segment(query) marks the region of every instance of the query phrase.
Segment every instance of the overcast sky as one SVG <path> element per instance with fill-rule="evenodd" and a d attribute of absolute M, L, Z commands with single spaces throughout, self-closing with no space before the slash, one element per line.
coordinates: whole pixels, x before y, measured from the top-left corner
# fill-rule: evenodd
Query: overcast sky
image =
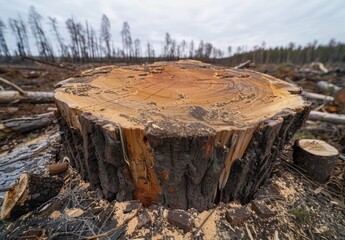
<path fill-rule="evenodd" d="M 215 0 L 101 0 L 97 1 L 91 0 L 57 0 L 53 1 L 41 0 L 0 0 L 0 18 L 7 23 L 8 17 L 15 17 L 19 14 L 26 20 L 31 4 L 44 18 L 44 22 L 48 23 L 48 16 L 57 18 L 61 30 L 65 28 L 65 20 L 72 16 L 81 21 L 87 20 L 94 28 L 99 29 L 102 14 L 106 14 L 111 21 L 111 30 L 114 42 L 120 47 L 120 33 L 123 21 L 128 21 L 131 28 L 132 37 L 141 39 L 142 43 L 149 41 L 155 43 L 158 49 L 166 32 L 179 41 L 183 39 L 189 41 L 193 39 L 197 41 L 203 39 L 224 50 L 230 45 L 235 49 L 238 45 L 251 47 L 266 42 L 266 46 L 286 46 L 290 41 L 303 45 L 316 39 L 319 43 L 328 43 L 331 38 L 345 42 L 345 0 Z M 64 39 L 70 40 L 65 34 Z"/>

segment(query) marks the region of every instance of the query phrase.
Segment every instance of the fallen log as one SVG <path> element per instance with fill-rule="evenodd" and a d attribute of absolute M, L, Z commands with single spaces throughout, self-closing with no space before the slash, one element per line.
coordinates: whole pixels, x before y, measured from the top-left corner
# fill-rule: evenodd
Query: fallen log
<path fill-rule="evenodd" d="M 316 100 L 326 102 L 332 102 L 334 101 L 334 97 L 330 96 L 322 95 L 324 94 L 313 93 L 305 91 L 303 91 L 302 94 L 302 96 L 308 99 Z"/>
<path fill-rule="evenodd" d="M 314 179 L 318 181 L 323 182 L 327 180 L 330 176 L 335 166 L 337 160 L 339 156 L 339 152 L 337 149 L 323 141 L 319 140 L 311 139 L 297 139 L 293 147 L 293 162 L 303 169 Z"/>
<path fill-rule="evenodd" d="M 343 114 L 335 114 L 323 112 L 315 111 L 311 111 L 308 117 L 309 120 L 321 121 L 333 123 L 338 124 L 345 124 L 345 115 Z"/>
<path fill-rule="evenodd" d="M 75 71 L 75 69 L 74 68 L 70 68 L 59 64 L 57 64 L 50 62 L 45 61 L 30 57 L 26 56 L 22 56 L 22 58 L 32 61 L 43 64 L 59 68 L 64 69 L 66 69 L 70 71 Z"/>
<path fill-rule="evenodd" d="M 251 60 L 247 60 L 247 61 L 240 64 L 234 67 L 234 69 L 241 69 L 246 67 L 250 65 L 251 64 Z"/>
<path fill-rule="evenodd" d="M 10 119 L 5 120 L 0 123 L 0 132 L 4 134 L 8 134 L 14 132 L 21 133 L 25 133 L 29 132 L 46 127 L 54 123 L 55 119 L 55 115 L 54 112 L 51 112 L 47 113 L 36 115 L 30 117 L 26 117 Z"/>
<path fill-rule="evenodd" d="M 58 194 L 61 189 L 63 185 L 63 181 L 59 178 L 49 177 L 44 177 L 40 175 L 25 173 L 21 175 L 21 176 L 17 184 L 12 187 L 5 195 L 1 210 L 0 219 L 14 219 L 26 213 L 35 209 Z"/>
<path fill-rule="evenodd" d="M 199 210 L 210 208 L 220 201 L 226 202 L 237 199 L 244 203 L 248 202 L 256 190 L 271 173 L 276 158 L 285 144 L 302 124 L 308 115 L 309 106 L 300 95 L 300 89 L 284 81 L 253 71 L 228 69 L 214 66 L 196 61 L 180 61 L 176 62 L 157 63 L 146 66 L 134 66 L 122 67 L 110 66 L 87 71 L 76 77 L 63 82 L 55 91 L 56 104 L 61 115 L 59 119 L 65 143 L 70 155 L 71 163 L 93 187 L 102 189 L 103 196 L 110 200 L 123 200 L 138 199 L 145 205 L 159 202 L 169 207 L 184 209 L 193 207 Z"/>
<path fill-rule="evenodd" d="M 52 92 L 44 92 L 30 91 L 26 91 L 26 95 L 21 95 L 19 92 L 15 91 L 9 91 L 5 90 L 7 91 L 0 91 L 0 104 L 5 104 L 15 102 L 37 103 L 54 103 L 54 93 Z"/>

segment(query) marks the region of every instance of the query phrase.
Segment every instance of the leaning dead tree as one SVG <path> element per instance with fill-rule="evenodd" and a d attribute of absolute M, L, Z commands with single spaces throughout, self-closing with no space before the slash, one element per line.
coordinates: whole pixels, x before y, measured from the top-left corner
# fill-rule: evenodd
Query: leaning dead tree
<path fill-rule="evenodd" d="M 258 187 L 271 173 L 276 158 L 285 144 L 302 124 L 308 115 L 309 108 L 300 95 L 301 90 L 290 84 L 267 75 L 247 70 L 226 69 L 195 61 L 158 62 L 151 65 L 122 67 L 108 66 L 87 71 L 79 76 L 63 82 L 55 92 L 56 103 L 62 116 L 60 120 L 71 161 L 84 178 L 88 179 L 93 187 L 101 189 L 105 198 L 121 200 L 136 198 L 147 205 L 159 202 L 169 207 L 183 209 L 193 207 L 201 210 L 209 208 L 219 201 L 227 202 L 236 199 L 244 203 L 249 201 Z"/>

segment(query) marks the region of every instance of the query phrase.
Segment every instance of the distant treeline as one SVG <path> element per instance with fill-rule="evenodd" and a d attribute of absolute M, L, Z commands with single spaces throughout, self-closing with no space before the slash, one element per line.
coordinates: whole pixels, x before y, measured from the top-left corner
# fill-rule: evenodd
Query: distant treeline
<path fill-rule="evenodd" d="M 26 56 L 33 56 L 47 61 L 90 62 L 126 62 L 131 63 L 150 62 L 158 60 L 196 59 L 208 62 L 232 65 L 249 60 L 258 63 L 283 63 L 288 62 L 300 64 L 316 61 L 327 62 L 345 62 L 345 44 L 337 42 L 333 39 L 326 45 L 320 45 L 316 41 L 305 46 L 296 46 L 293 42 L 284 47 L 267 48 L 265 42 L 248 51 L 245 46 L 234 49 L 230 46 L 224 51 L 207 42 L 202 41 L 195 43 L 193 39 L 189 42 L 183 40 L 178 42 L 167 32 L 161 46 L 161 53 L 156 53 L 155 48 L 150 42 L 142 43 L 140 39 L 132 37 L 131 31 L 128 22 L 123 22 L 121 34 L 122 46 L 115 46 L 113 40 L 111 32 L 111 24 L 107 16 L 102 15 L 99 32 L 86 21 L 81 22 L 71 17 L 64 22 L 69 35 L 69 41 L 64 40 L 55 18 L 49 17 L 49 34 L 43 26 L 42 16 L 36 11 L 34 7 L 30 7 L 29 14 L 26 22 L 21 16 L 8 19 L 7 24 L 0 18 L 0 60 L 4 62 L 16 61 Z M 9 33 L 15 40 L 14 48 L 10 50 L 8 43 Z M 53 48 L 53 43 L 58 46 Z"/>

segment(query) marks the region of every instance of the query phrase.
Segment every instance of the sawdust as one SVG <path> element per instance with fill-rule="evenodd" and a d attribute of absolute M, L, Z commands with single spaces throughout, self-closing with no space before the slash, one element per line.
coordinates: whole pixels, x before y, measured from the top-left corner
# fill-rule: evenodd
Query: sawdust
<path fill-rule="evenodd" d="M 292 187 L 288 187 L 287 188 L 285 180 L 284 182 L 283 179 L 279 178 L 275 181 L 276 184 L 279 188 L 282 196 L 288 201 L 294 198 L 295 194 L 296 194 L 296 190 Z M 292 178 L 291 180 L 293 180 Z"/>
<path fill-rule="evenodd" d="M 58 218 L 62 215 L 60 211 L 55 211 L 51 213 L 50 218 L 50 219 L 54 219 L 53 220 Z"/>
<path fill-rule="evenodd" d="M 129 235 L 133 234 L 135 231 L 138 224 L 138 218 L 134 218 L 128 222 L 127 227 L 126 234 Z"/>
<path fill-rule="evenodd" d="M 220 212 L 216 211 L 215 211 L 204 224 L 201 228 L 202 233 L 203 232 L 205 240 L 206 239 L 212 239 L 216 238 L 217 234 L 217 223 L 220 219 Z M 205 211 L 201 213 L 194 219 L 194 223 L 196 228 L 200 227 L 200 226 L 212 210 L 208 210 L 210 211 Z"/>

